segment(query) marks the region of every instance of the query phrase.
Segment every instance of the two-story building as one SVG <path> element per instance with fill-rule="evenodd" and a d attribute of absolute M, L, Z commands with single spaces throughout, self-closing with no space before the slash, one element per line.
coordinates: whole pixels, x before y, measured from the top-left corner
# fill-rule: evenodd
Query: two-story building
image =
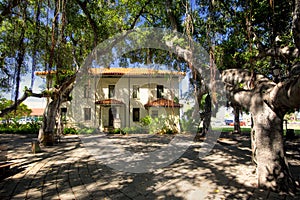
<path fill-rule="evenodd" d="M 179 99 L 179 83 L 185 74 L 181 72 L 166 70 L 159 70 L 143 68 L 90 68 L 85 74 L 81 74 L 77 79 L 72 94 L 73 99 L 68 109 L 69 120 L 74 124 L 83 127 L 91 127 L 98 128 L 103 131 L 114 128 L 122 128 L 136 126 L 140 126 L 140 120 L 148 115 L 154 118 L 162 116 L 167 117 L 172 119 L 175 125 L 179 127 L 180 108 Z"/>

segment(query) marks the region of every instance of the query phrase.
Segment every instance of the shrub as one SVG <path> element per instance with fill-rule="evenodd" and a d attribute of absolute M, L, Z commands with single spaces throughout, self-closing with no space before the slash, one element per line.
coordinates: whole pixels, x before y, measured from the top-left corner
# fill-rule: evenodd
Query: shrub
<path fill-rule="evenodd" d="M 67 134 L 78 134 L 78 131 L 74 128 L 64 128 L 63 134 L 64 132 L 65 136 Z"/>
<path fill-rule="evenodd" d="M 126 134 L 122 129 L 118 128 L 114 129 L 110 131 L 109 130 L 109 134 L 124 134 L 122 135 Z"/>
<path fill-rule="evenodd" d="M 123 130 L 124 133 L 128 134 L 132 134 L 137 132 L 137 127 L 125 127 Z"/>
<path fill-rule="evenodd" d="M 174 134 L 178 133 L 178 131 L 176 125 L 174 123 L 173 119 L 168 118 L 170 117 L 159 116 L 159 117 L 152 120 L 150 128 L 150 133 L 155 134 Z"/>
<path fill-rule="evenodd" d="M 147 116 L 143 118 L 140 120 L 141 125 L 144 126 L 149 126 L 152 122 L 152 118 L 149 116 Z"/>

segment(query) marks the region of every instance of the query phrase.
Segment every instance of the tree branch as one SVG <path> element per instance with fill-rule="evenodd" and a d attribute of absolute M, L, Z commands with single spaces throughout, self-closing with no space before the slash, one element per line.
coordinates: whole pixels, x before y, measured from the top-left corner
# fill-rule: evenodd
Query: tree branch
<path fill-rule="evenodd" d="M 256 57 L 257 58 L 262 58 L 270 56 L 276 57 L 291 58 L 296 58 L 300 57 L 300 53 L 298 49 L 294 47 L 290 47 L 286 46 L 287 47 L 281 47 L 269 49 L 265 51 L 261 51 Z"/>
<path fill-rule="evenodd" d="M 0 24 L 2 24 L 2 22 L 6 16 L 11 14 L 12 13 L 12 9 L 19 5 L 20 4 L 22 0 L 13 0 L 11 1 L 11 0 L 7 2 L 9 2 L 8 5 L 3 7 L 2 10 L 0 17 Z"/>
<path fill-rule="evenodd" d="M 87 6 L 87 1 L 76 0 L 76 1 L 81 8 L 84 13 L 86 16 L 88 20 L 90 25 L 91 25 L 94 35 L 94 41 L 93 43 L 95 48 L 97 46 L 98 40 L 98 27 L 96 21 L 92 18 L 91 14 L 88 9 Z"/>
<path fill-rule="evenodd" d="M 237 104 L 242 107 L 246 109 L 246 110 L 250 110 L 252 99 L 251 100 L 252 92 L 253 91 L 247 91 L 246 90 L 242 91 L 236 92 L 229 96 L 229 100 L 234 104 Z"/>
<path fill-rule="evenodd" d="M 73 83 L 74 83 L 74 82 L 76 78 L 76 73 L 70 77 L 69 78 L 67 81 L 63 82 L 63 83 L 59 88 L 58 90 L 62 93 L 64 93 L 67 88 Z"/>
<path fill-rule="evenodd" d="M 238 85 L 238 86 L 241 90 L 240 85 L 241 84 L 243 84 L 243 89 L 250 89 L 250 82 L 252 81 L 253 77 L 252 73 L 250 71 L 243 69 L 227 69 L 222 72 L 222 80 L 224 84 L 228 86 L 235 87 Z M 257 75 L 254 76 L 255 80 L 262 78 L 261 75 L 258 75 L 258 77 L 256 77 Z"/>
<path fill-rule="evenodd" d="M 295 77 L 293 77 L 284 82 L 281 82 L 276 85 L 270 93 L 269 98 L 276 109 L 277 108 L 281 108 L 285 110 L 293 109 L 296 108 L 300 108 L 300 77 L 299 75 Z"/>
<path fill-rule="evenodd" d="M 276 84 L 272 81 L 265 77 L 259 74 L 255 75 L 255 79 L 252 79 L 249 71 L 241 69 L 229 69 L 222 72 L 222 81 L 224 82 L 229 100 L 242 106 L 247 109 L 254 106 L 257 98 L 262 98 L 274 110 L 280 111 L 284 113 L 290 109 L 300 108 L 300 75 L 293 76 L 289 79 L 283 82 Z M 253 80 L 253 86 L 249 88 L 248 84 L 252 82 Z"/>
<path fill-rule="evenodd" d="M 249 110 L 255 103 L 255 98 L 259 97 L 264 98 L 267 93 L 277 85 L 265 76 L 258 74 L 252 74 L 250 71 L 242 69 L 229 69 L 222 72 L 222 80 L 225 85 L 228 99 L 234 103 L 239 105 Z"/>
<path fill-rule="evenodd" d="M 51 97 L 51 94 L 49 93 L 33 93 L 32 90 L 30 90 L 26 89 L 22 97 L 15 102 L 10 106 L 0 111 L 0 117 L 2 117 L 9 113 L 9 112 L 13 112 L 12 111 L 29 97 L 34 97 L 38 98 Z M 75 73 L 73 76 L 72 76 L 66 81 L 61 85 L 59 89 L 54 91 L 54 94 L 59 93 L 60 93 L 64 94 L 65 92 L 71 84 L 75 81 L 76 75 Z"/>
<path fill-rule="evenodd" d="M 230 15 L 231 16 L 235 16 L 235 12 L 232 8 L 232 5 L 227 6 L 224 0 L 219 0 L 219 1 L 223 6 L 223 7 Z"/>
<path fill-rule="evenodd" d="M 137 21 L 142 14 L 145 8 L 151 1 L 152 0 L 149 0 L 146 2 L 145 3 L 139 11 L 139 13 L 133 18 L 133 22 L 130 27 L 130 29 L 133 29 L 136 24 Z"/>
<path fill-rule="evenodd" d="M 167 16 L 169 19 L 171 26 L 171 27 L 173 31 L 177 31 L 178 30 L 178 26 L 177 22 L 176 17 L 174 14 L 172 7 L 172 2 L 171 0 L 167 0 L 165 1 L 166 5 L 166 10 Z"/>
<path fill-rule="evenodd" d="M 299 51 L 300 49 L 300 1 L 298 0 L 293 1 L 295 2 L 295 6 L 293 14 L 292 29 L 294 40 L 295 44 Z"/>
<path fill-rule="evenodd" d="M 41 98 L 44 97 L 49 97 L 49 95 L 44 93 L 36 94 L 38 93 L 32 93 L 32 91 L 27 89 L 24 93 L 23 96 L 11 105 L 8 107 L 0 111 L 0 117 L 2 117 L 16 109 L 17 107 L 29 97 L 31 97 L 29 96 Z"/>

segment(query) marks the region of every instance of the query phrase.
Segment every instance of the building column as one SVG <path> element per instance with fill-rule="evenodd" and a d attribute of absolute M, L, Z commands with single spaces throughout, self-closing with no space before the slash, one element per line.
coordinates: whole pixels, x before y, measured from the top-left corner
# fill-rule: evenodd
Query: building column
<path fill-rule="evenodd" d="M 102 132 L 104 127 L 103 126 L 102 113 L 102 107 L 100 104 L 99 115 L 99 128 L 100 132 Z"/>

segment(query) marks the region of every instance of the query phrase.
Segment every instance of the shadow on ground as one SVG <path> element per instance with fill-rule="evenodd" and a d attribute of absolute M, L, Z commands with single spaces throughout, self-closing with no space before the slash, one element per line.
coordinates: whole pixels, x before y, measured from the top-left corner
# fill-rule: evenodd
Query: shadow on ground
<path fill-rule="evenodd" d="M 146 173 L 135 174 L 117 171 L 108 167 L 99 161 L 94 159 L 83 146 L 78 137 L 65 137 L 60 144 L 52 147 L 43 148 L 44 152 L 34 155 L 29 153 L 27 147 L 30 143 L 30 138 L 20 138 L 11 142 L 10 147 L 15 152 L 10 155 L 10 159 L 21 160 L 20 164 L 12 168 L 13 173 L 0 182 L 0 199 L 34 199 L 38 198 L 49 199 L 163 199 L 275 199 L 292 199 L 297 197 L 281 196 L 272 192 L 256 189 L 256 179 L 253 166 L 251 162 L 250 140 L 248 135 L 236 136 L 229 136 L 236 143 L 232 146 L 225 143 L 216 145 L 209 155 L 201 159 L 197 158 L 201 146 L 198 142 L 192 146 L 177 160 L 169 166 Z M 139 139 L 132 141 L 122 138 L 116 138 L 116 142 L 119 142 L 134 150 L 135 143 L 138 150 L 142 150 L 142 144 L 147 144 L 144 149 L 151 150 L 159 148 L 159 139 L 155 138 L 151 140 Z M 291 152 L 292 170 L 293 174 L 299 177 L 299 158 Z M 299 155 L 299 149 L 292 144 L 286 148 Z M 13 145 L 17 140 L 20 144 Z M 164 137 L 162 144 L 167 140 Z"/>

